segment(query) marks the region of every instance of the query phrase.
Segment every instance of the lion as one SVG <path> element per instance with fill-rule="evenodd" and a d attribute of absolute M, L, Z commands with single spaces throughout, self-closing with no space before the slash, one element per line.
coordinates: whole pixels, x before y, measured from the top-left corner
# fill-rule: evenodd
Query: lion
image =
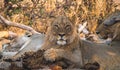
<path fill-rule="evenodd" d="M 120 11 L 115 11 L 117 12 L 114 12 L 105 19 L 102 24 L 101 24 L 97 27 L 96 32 L 100 38 L 107 39 L 108 38 L 112 38 L 112 41 L 120 41 Z"/>
<path fill-rule="evenodd" d="M 45 59 L 47 60 L 54 61 L 58 59 L 63 58 L 69 59 L 73 62 L 76 63 L 81 66 L 82 64 L 81 52 L 79 47 L 80 47 L 79 39 L 80 39 L 74 24 L 66 17 L 62 15 L 62 16 L 57 17 L 50 25 L 48 28 L 47 33 L 46 31 L 45 41 L 42 47 L 40 48 L 46 50 L 44 54 Z"/>
<path fill-rule="evenodd" d="M 111 46 L 104 44 L 99 44 L 88 41 L 83 41 L 82 39 L 82 44 L 81 42 L 82 46 L 81 48 L 83 61 L 84 64 L 93 63 L 98 63 L 97 67 L 98 65 L 99 67 L 98 66 L 99 69 L 97 70 L 119 70 L 120 68 L 120 62 L 119 64 L 120 60 L 120 48 L 119 44 L 120 46 L 119 42 L 113 42 L 114 46 L 111 47 Z"/>
<path fill-rule="evenodd" d="M 120 22 L 117 22 L 117 23 L 110 26 L 107 26 L 103 24 L 100 24 L 96 30 L 96 32 L 100 38 L 104 39 L 111 38 L 112 38 L 112 41 L 120 41 Z"/>
<path fill-rule="evenodd" d="M 78 34 L 76 30 L 75 24 L 74 24 L 65 16 L 58 16 L 50 25 L 48 28 L 46 35 L 45 40 L 41 48 L 41 50 L 45 50 L 44 54 L 43 55 L 45 59 L 45 60 L 53 62 L 60 59 L 64 58 L 69 60 L 75 64 L 75 68 L 79 68 L 79 69 L 83 68 L 87 70 L 91 69 L 100 70 L 116 70 L 120 69 L 120 49 L 119 45 L 118 45 L 114 47 L 109 47 L 108 45 L 102 44 L 97 44 L 92 42 L 81 40 L 80 39 Z M 86 65 L 88 66 L 85 66 Z"/>

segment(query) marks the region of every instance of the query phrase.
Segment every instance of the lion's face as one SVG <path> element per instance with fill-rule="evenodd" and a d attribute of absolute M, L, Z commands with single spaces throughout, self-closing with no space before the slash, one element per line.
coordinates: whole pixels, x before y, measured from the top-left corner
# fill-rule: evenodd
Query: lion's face
<path fill-rule="evenodd" d="M 56 18 L 53 22 L 50 27 L 50 28 L 49 32 L 50 30 L 49 35 L 50 36 L 49 39 L 51 42 L 54 42 L 59 45 L 65 45 L 70 43 L 73 42 L 73 41 L 75 37 L 74 32 L 75 34 L 75 27 L 74 26 L 67 17 L 63 16 L 60 16 Z"/>
<path fill-rule="evenodd" d="M 110 35 L 111 37 L 111 30 L 110 32 L 111 28 L 110 30 L 111 26 L 107 26 L 103 24 L 100 24 L 96 30 L 96 35 L 97 33 L 100 38 L 105 39 L 109 37 Z"/>

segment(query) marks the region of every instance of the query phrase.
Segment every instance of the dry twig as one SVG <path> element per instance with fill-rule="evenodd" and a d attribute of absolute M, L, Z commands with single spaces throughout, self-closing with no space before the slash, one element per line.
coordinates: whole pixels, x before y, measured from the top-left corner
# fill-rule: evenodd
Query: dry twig
<path fill-rule="evenodd" d="M 39 34 L 39 32 L 35 31 L 33 28 L 26 25 L 13 22 L 9 21 L 2 16 L 0 14 L 0 23 L 3 24 L 7 25 L 8 26 L 18 27 L 19 28 L 30 31 L 32 34 Z"/>

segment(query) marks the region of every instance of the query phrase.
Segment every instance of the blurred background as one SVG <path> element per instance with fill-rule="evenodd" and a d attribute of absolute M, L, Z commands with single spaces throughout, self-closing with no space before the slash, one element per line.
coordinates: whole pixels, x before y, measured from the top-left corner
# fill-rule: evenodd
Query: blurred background
<path fill-rule="evenodd" d="M 27 25 L 32 27 L 37 31 L 43 33 L 45 33 L 48 26 L 57 14 L 58 15 L 59 15 L 59 11 L 63 10 L 66 15 L 66 16 L 70 18 L 72 22 L 78 25 L 78 24 L 82 24 L 82 23 L 87 21 L 87 29 L 91 32 L 89 33 L 94 33 L 96 28 L 99 23 L 103 23 L 102 22 L 106 17 L 106 15 L 108 15 L 115 11 L 120 10 L 120 0 L 0 0 L 0 14 L 6 18 L 7 19 L 13 22 L 18 22 L 18 23 Z M 0 31 L 5 30 L 9 31 L 9 30 L 17 33 L 20 34 L 26 31 L 23 30 L 15 27 L 4 26 L 6 25 L 0 25 Z"/>

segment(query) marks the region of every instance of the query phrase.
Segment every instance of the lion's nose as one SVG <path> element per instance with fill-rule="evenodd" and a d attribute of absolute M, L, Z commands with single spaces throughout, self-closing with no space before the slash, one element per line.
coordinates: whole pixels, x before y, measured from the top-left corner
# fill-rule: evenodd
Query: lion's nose
<path fill-rule="evenodd" d="M 99 34 L 101 32 L 97 31 L 96 30 L 96 34 Z"/>
<path fill-rule="evenodd" d="M 59 34 L 59 36 L 63 37 L 65 34 Z"/>

